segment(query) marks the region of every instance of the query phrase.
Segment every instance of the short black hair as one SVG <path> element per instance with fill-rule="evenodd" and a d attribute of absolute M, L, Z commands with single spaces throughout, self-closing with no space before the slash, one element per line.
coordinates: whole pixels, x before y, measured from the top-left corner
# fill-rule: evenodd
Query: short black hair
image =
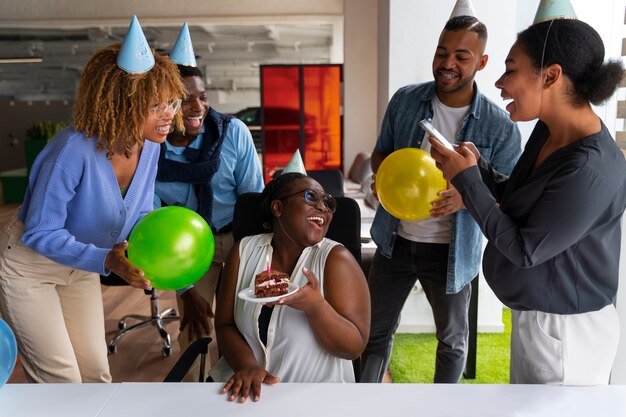
<path fill-rule="evenodd" d="M 180 73 L 183 78 L 192 76 L 196 76 L 202 78 L 203 78 L 203 74 L 201 70 L 197 67 L 182 65 L 178 64 L 177 66 Z"/>
<path fill-rule="evenodd" d="M 283 173 L 268 183 L 261 194 L 261 209 L 263 212 L 263 222 L 265 228 L 270 229 L 274 218 L 271 206 L 271 202 L 286 195 L 291 191 L 293 183 L 300 179 L 307 178 L 307 176 L 300 173 L 292 172 L 294 173 Z"/>
<path fill-rule="evenodd" d="M 544 68 L 553 64 L 560 65 L 564 74 L 571 80 L 572 86 L 571 96 L 574 104 L 582 104 L 589 102 L 596 105 L 602 103 L 611 97 L 621 82 L 624 71 L 623 63 L 619 59 L 604 61 L 605 51 L 604 45 L 600 36 L 591 26 L 584 22 L 576 19 L 558 19 L 534 24 L 518 34 L 516 43 L 529 58 L 534 68 L 539 72 Z"/>
<path fill-rule="evenodd" d="M 457 16 L 448 20 L 443 30 L 452 31 L 466 30 L 477 33 L 479 39 L 486 41 L 488 37 L 488 34 L 486 26 L 474 16 Z"/>

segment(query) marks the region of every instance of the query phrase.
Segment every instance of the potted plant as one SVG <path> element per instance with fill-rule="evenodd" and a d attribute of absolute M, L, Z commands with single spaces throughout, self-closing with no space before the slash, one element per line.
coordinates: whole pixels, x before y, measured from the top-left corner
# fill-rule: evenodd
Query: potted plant
<path fill-rule="evenodd" d="M 30 124 L 26 131 L 27 140 L 24 143 L 27 171 L 29 173 L 33 163 L 38 154 L 52 137 L 69 124 L 66 122 L 42 121 L 44 122 L 34 122 Z"/>

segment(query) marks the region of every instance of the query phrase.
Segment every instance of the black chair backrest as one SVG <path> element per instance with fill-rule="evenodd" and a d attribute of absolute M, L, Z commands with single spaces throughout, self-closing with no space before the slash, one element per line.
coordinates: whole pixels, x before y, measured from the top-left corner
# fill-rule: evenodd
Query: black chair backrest
<path fill-rule="evenodd" d="M 359 204 L 353 199 L 348 197 L 335 197 L 337 201 L 337 209 L 328 230 L 327 237 L 344 245 L 353 255 L 358 262 L 361 263 L 361 245 L 360 230 L 361 224 Z M 239 197 L 234 209 L 233 234 L 235 240 L 239 240 L 246 236 L 268 232 L 262 227 L 263 219 L 261 208 L 261 193 L 246 193 Z"/>
<path fill-rule="evenodd" d="M 336 197 L 343 197 L 344 195 L 343 173 L 339 170 L 309 170 L 306 175 L 318 182 L 324 189 L 328 193 Z"/>

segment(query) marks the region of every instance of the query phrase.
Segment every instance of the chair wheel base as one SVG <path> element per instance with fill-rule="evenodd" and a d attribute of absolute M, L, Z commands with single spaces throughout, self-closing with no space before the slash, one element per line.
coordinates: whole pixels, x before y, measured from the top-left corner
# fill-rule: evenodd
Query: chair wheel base
<path fill-rule="evenodd" d="M 162 356 L 164 357 L 168 357 L 170 356 L 172 352 L 172 348 L 170 347 L 164 347 L 162 350 Z"/>
<path fill-rule="evenodd" d="M 115 345 L 108 345 L 108 349 L 109 353 L 113 354 L 117 353 L 117 346 Z"/>

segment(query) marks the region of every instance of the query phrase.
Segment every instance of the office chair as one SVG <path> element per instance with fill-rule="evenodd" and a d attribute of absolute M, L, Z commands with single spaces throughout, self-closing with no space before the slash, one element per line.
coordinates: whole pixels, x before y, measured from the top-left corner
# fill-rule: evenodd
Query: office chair
<path fill-rule="evenodd" d="M 213 338 L 206 336 L 195 340 L 183 353 L 177 361 L 163 381 L 164 382 L 181 382 L 195 361 L 198 356 L 200 356 L 200 363 L 198 377 L 198 382 L 205 382 L 204 378 L 206 366 L 206 358 L 209 352 L 208 347 Z"/>
<path fill-rule="evenodd" d="M 339 170 L 309 170 L 306 175 L 317 181 L 324 189 L 328 193 L 335 197 L 344 197 L 344 180 L 342 172 Z"/>
<path fill-rule="evenodd" d="M 164 324 L 171 321 L 180 320 L 174 308 L 168 308 L 160 312 L 157 290 L 153 288 L 152 290 L 144 290 L 145 295 L 150 295 L 150 306 L 151 312 L 150 316 L 135 314 L 130 314 L 126 315 L 119 320 L 118 325 L 119 330 L 108 344 L 108 351 L 113 354 L 117 353 L 118 343 L 121 338 L 129 332 L 149 325 L 153 325 L 157 328 L 163 343 L 162 355 L 166 357 L 170 356 L 172 351 L 170 334 L 164 329 Z M 101 285 L 114 286 L 130 285 L 124 279 L 113 273 L 108 276 L 100 276 Z M 138 322 L 128 327 L 127 319 L 137 320 Z"/>
<path fill-rule="evenodd" d="M 371 153 L 367 152 L 359 152 L 356 156 L 348 172 L 347 178 L 356 183 L 361 184 L 367 177 L 371 177 L 372 172 L 371 165 Z"/>

